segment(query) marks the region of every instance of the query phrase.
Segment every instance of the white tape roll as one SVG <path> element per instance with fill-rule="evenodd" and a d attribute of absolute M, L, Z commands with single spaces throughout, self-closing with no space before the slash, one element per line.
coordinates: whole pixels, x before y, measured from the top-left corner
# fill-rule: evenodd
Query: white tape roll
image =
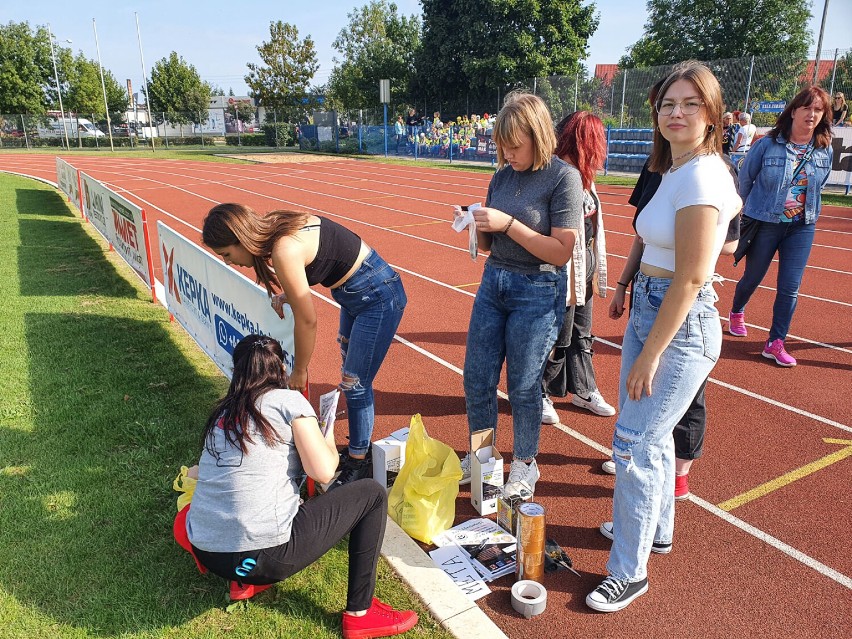
<path fill-rule="evenodd" d="M 513 609 L 524 616 L 527 619 L 542 613 L 546 608 L 547 590 L 540 584 L 534 581 L 528 580 L 522 580 L 517 582 L 512 586 L 511 593 L 511 601 Z"/>

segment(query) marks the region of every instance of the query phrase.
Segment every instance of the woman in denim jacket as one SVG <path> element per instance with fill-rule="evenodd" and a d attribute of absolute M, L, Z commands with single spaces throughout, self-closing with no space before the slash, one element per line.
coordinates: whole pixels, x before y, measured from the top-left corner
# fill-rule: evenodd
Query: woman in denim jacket
<path fill-rule="evenodd" d="M 771 328 L 762 355 L 784 367 L 796 366 L 796 360 L 786 351 L 784 342 L 796 307 L 798 292 L 814 238 L 815 225 L 821 211 L 821 190 L 828 178 L 832 163 L 830 116 L 831 108 L 828 94 L 822 88 L 810 87 L 798 93 L 779 117 L 774 128 L 754 145 L 746 157 L 739 174 L 739 192 L 744 201 L 743 215 L 758 223 L 759 227 L 748 248 L 744 275 L 737 284 L 729 320 L 729 334 L 736 336 L 747 336 L 744 312 L 746 304 L 763 279 L 775 254 L 779 257 L 776 291 Z"/>

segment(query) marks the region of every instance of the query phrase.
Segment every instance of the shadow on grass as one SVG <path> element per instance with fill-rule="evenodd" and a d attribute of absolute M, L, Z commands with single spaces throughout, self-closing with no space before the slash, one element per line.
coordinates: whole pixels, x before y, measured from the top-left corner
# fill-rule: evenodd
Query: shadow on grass
<path fill-rule="evenodd" d="M 0 444 L 10 469 L 0 475 L 4 525 L 0 534 L 0 586 L 22 604 L 56 621 L 102 636 L 154 631 L 187 623 L 223 603 L 226 583 L 213 575 L 200 576 L 191 559 L 171 538 L 176 495 L 170 484 L 181 464 L 191 465 L 198 457 L 198 437 L 208 408 L 224 389 L 225 380 L 201 376 L 166 334 L 165 322 L 131 320 L 100 315 L 30 313 L 25 316 L 26 340 L 29 352 L 29 387 L 36 415 L 31 432 L 0 428 Z M 287 592 L 287 601 L 258 601 L 283 612 L 297 605 L 301 614 L 333 629 L 340 621 L 307 595 L 297 604 L 298 592 Z"/>
<path fill-rule="evenodd" d="M 140 293 L 117 273 L 116 269 L 105 256 L 100 245 L 81 229 L 80 222 L 68 214 L 65 219 L 47 220 L 40 218 L 18 218 L 21 244 L 18 248 L 18 270 L 20 282 L 20 294 L 26 296 L 61 296 L 90 295 L 108 297 L 136 298 Z M 46 201 L 59 197 L 47 191 L 33 191 L 32 200 L 38 200 L 37 195 L 47 196 Z M 55 212 L 56 206 L 45 206 L 38 215 L 59 215 Z"/>
<path fill-rule="evenodd" d="M 74 214 L 65 206 L 65 197 L 56 191 L 42 189 L 16 188 L 16 206 L 19 214 L 50 216 L 73 218 Z"/>

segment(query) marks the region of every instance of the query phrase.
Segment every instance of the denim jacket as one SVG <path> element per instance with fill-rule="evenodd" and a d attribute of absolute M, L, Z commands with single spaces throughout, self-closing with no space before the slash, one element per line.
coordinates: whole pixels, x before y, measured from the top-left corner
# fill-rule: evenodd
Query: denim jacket
<path fill-rule="evenodd" d="M 787 140 L 780 133 L 776 139 L 765 136 L 752 146 L 745 158 L 739 172 L 739 193 L 744 202 L 743 215 L 765 222 L 779 222 L 779 215 L 784 209 L 785 202 L 793 176 L 795 165 L 788 160 L 786 146 Z M 810 224 L 815 223 L 821 210 L 821 190 L 828 178 L 831 169 L 833 150 L 829 148 L 815 148 L 810 160 L 805 166 L 808 182 L 805 206 L 805 223 Z"/>

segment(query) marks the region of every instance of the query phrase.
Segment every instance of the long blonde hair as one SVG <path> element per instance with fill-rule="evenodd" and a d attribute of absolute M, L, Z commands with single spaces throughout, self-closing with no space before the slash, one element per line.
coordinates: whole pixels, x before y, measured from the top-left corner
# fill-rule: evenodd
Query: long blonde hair
<path fill-rule="evenodd" d="M 273 211 L 262 217 L 249 207 L 241 204 L 233 203 L 224 203 L 211 208 L 204 220 L 202 230 L 202 242 L 215 250 L 238 244 L 247 250 L 253 257 L 254 267 L 258 283 L 262 283 L 270 295 L 281 290 L 280 283 L 270 265 L 272 250 L 277 240 L 285 236 L 292 235 L 304 226 L 310 216 L 308 213 L 285 210 Z"/>
<path fill-rule="evenodd" d="M 547 107 L 541 98 L 531 94 L 518 92 L 509 94 L 495 121 L 492 136 L 497 148 L 497 160 L 498 168 L 502 168 L 506 163 L 503 153 L 503 146 L 510 148 L 520 146 L 520 136 L 525 134 L 531 137 L 534 149 L 532 170 L 538 170 L 549 165 L 556 148 L 556 138 L 552 120 Z"/>

